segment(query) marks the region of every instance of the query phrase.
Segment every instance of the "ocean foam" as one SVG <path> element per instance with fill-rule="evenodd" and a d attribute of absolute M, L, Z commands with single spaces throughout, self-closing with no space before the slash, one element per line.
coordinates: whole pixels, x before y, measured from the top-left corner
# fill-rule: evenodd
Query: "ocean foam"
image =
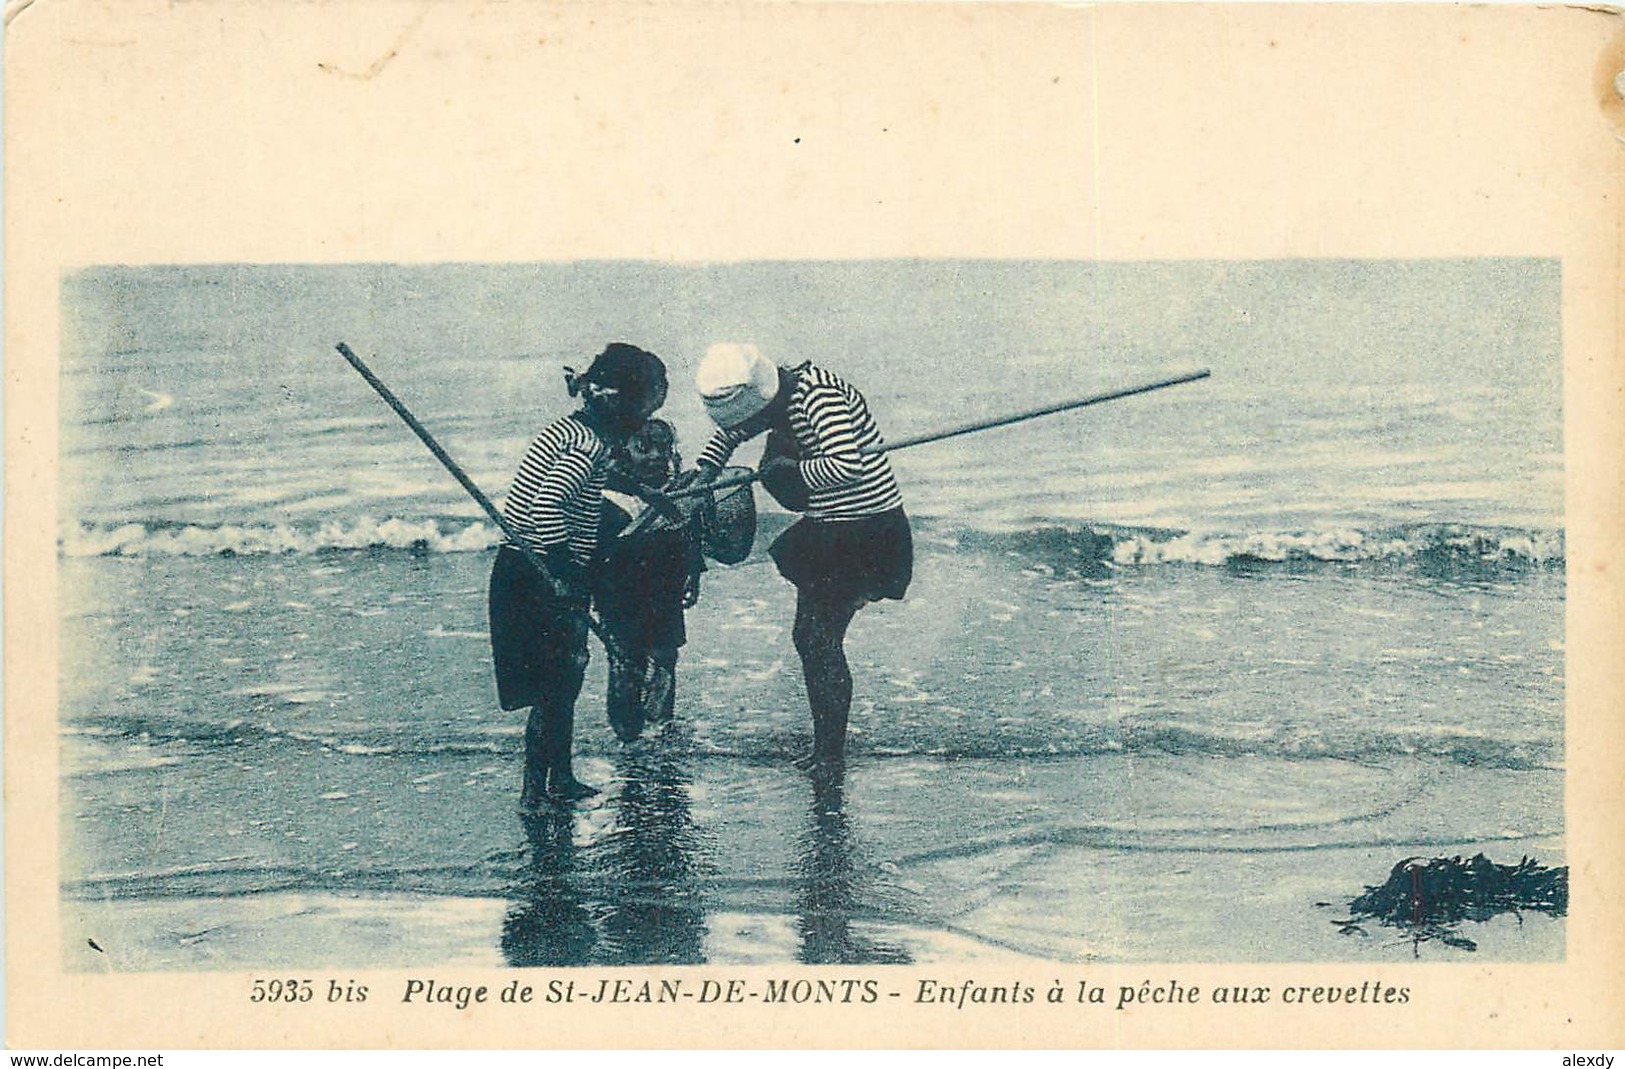
<path fill-rule="evenodd" d="M 362 518 L 347 522 L 328 522 L 315 526 L 292 525 L 176 524 L 164 522 L 109 525 L 76 524 L 69 527 L 58 542 L 62 553 L 69 557 L 110 556 L 186 556 L 308 554 L 329 551 L 384 549 L 434 553 L 485 551 L 499 543 L 501 532 L 483 522 Z"/>
<path fill-rule="evenodd" d="M 921 544 L 934 551 L 1025 558 L 1025 568 L 1041 574 L 1080 579 L 1117 568 L 1154 566 L 1247 567 L 1367 564 L 1412 565 L 1434 573 L 1463 573 L 1557 567 L 1564 563 L 1565 541 L 1563 531 L 1432 523 L 1370 529 L 1334 525 L 1324 529 L 1209 532 L 1097 525 L 1043 525 L 995 532 L 952 529 L 940 521 L 916 519 Z M 366 518 L 317 524 L 211 525 L 166 522 L 68 525 L 58 543 L 64 557 L 121 557 L 303 555 L 351 551 L 386 551 L 432 554 L 488 551 L 501 541 L 501 531 L 481 520 Z M 763 628 L 749 612 L 721 625 L 725 628 Z M 240 611 L 247 603 L 240 601 L 227 608 Z M 1019 607 L 1000 605 L 994 607 L 1010 613 Z"/>

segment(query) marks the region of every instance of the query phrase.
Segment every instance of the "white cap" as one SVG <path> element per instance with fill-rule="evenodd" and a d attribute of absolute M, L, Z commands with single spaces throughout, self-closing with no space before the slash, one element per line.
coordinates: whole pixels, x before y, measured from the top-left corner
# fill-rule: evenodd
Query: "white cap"
<path fill-rule="evenodd" d="M 709 347 L 696 372 L 696 384 L 708 413 L 719 426 L 729 428 L 737 426 L 763 410 L 776 397 L 779 387 L 778 367 L 760 352 L 755 345 L 747 343 L 718 343 Z"/>

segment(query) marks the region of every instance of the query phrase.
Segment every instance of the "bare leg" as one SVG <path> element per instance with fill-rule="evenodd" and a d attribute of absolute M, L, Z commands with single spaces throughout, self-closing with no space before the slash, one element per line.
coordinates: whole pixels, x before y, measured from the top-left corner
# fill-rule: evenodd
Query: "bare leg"
<path fill-rule="evenodd" d="M 634 655 L 626 658 L 611 656 L 608 669 L 607 710 L 610 725 L 621 742 L 632 742 L 642 734 L 645 718 L 644 669 L 645 659 Z"/>
<path fill-rule="evenodd" d="M 584 678 L 587 657 L 585 616 L 571 618 L 570 623 L 579 630 L 567 636 L 556 651 L 556 667 L 538 705 L 532 708 L 526 731 L 526 768 L 524 804 L 533 807 L 540 801 L 535 798 L 537 786 L 549 799 L 571 800 L 589 796 L 598 792 L 574 778 L 572 755 L 574 712 Z"/>
<path fill-rule="evenodd" d="M 801 661 L 813 722 L 814 745 L 811 757 L 797 763 L 804 767 L 839 765 L 843 760 L 853 685 L 849 665 L 844 652 L 844 638 L 851 621 L 859 607 L 865 603 L 863 599 L 833 597 L 814 591 L 802 590 L 798 594 L 793 640 Z"/>
<path fill-rule="evenodd" d="M 521 807 L 527 810 L 539 809 L 548 798 L 569 800 L 591 796 L 598 791 L 575 779 L 571 751 L 574 715 L 573 707 L 560 711 L 546 703 L 531 708 L 527 721 L 525 736 L 525 763 Z"/>
<path fill-rule="evenodd" d="M 675 698 L 675 676 L 678 654 L 675 648 L 666 647 L 651 650 L 644 687 L 644 714 L 648 722 L 653 723 L 668 721 L 673 718 Z"/>
<path fill-rule="evenodd" d="M 545 799 L 548 770 L 551 758 L 546 727 L 546 711 L 542 705 L 534 705 L 529 711 L 525 732 L 525 751 L 523 784 L 520 807 L 529 810 L 540 808 Z"/>
<path fill-rule="evenodd" d="M 547 742 L 550 760 L 548 769 L 547 794 L 555 800 L 574 800 L 598 794 L 596 789 L 577 780 L 573 774 L 572 748 L 574 713 L 573 703 L 558 716 L 549 716 L 547 726 Z"/>

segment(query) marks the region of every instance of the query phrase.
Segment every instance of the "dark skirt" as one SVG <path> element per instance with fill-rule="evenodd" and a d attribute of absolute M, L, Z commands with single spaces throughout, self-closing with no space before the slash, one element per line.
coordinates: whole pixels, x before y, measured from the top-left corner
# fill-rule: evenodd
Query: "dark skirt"
<path fill-rule="evenodd" d="M 904 510 L 900 508 L 853 520 L 836 521 L 804 517 L 791 526 L 769 548 L 780 574 L 798 588 L 826 596 L 902 600 L 912 579 L 913 551 L 910 526 Z"/>
<path fill-rule="evenodd" d="M 548 692 L 570 693 L 572 686 L 578 691 L 588 658 L 586 603 L 561 601 L 520 552 L 505 544 L 499 549 L 491 575 L 489 591 L 490 632 L 499 702 L 503 709 L 511 710 L 539 704 Z"/>

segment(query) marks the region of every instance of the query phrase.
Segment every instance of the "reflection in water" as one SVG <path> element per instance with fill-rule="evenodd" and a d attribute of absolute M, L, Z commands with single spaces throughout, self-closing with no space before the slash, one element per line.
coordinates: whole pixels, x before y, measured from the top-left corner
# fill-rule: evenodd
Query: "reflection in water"
<path fill-rule="evenodd" d="M 600 961 L 617 964 L 692 964 L 704 962 L 704 911 L 699 881 L 705 876 L 701 838 L 690 816 L 687 778 L 669 753 L 628 755 L 622 759 L 617 832 L 605 838 L 596 876 L 605 893 L 612 897 L 602 923 L 605 941 Z"/>
<path fill-rule="evenodd" d="M 500 941 L 506 961 L 515 966 L 697 964 L 706 961 L 706 885 L 715 875 L 711 842 L 694 824 L 690 811 L 690 782 L 681 755 L 670 747 L 645 745 L 623 751 L 619 758 L 618 788 L 599 809 L 560 806 L 524 818 L 529 858 L 504 921 Z M 797 959 L 806 964 L 907 964 L 913 959 L 903 947 L 863 932 L 864 922 L 886 914 L 885 888 L 875 884 L 870 865 L 859 864 L 852 821 L 846 810 L 840 776 L 813 777 L 811 808 L 789 872 L 789 899 L 782 904 L 796 913 Z"/>
<path fill-rule="evenodd" d="M 573 837 L 574 813 L 570 807 L 561 807 L 527 815 L 524 820 L 532 861 L 522 888 L 523 898 L 510 907 L 503 924 L 501 946 L 506 959 L 513 966 L 551 966 L 586 963 L 599 938 L 592 917 L 572 886 L 572 875 L 577 861 Z"/>
<path fill-rule="evenodd" d="M 704 844 L 689 815 L 688 778 L 672 755 L 639 750 L 622 752 L 619 771 L 620 791 L 609 802 L 615 813 L 615 825 L 584 846 L 575 844 L 576 810 L 566 805 L 524 817 L 531 861 L 503 924 L 501 947 L 508 962 L 516 967 L 594 964 L 689 964 L 703 962 L 704 914 L 699 882 L 705 871 Z"/>
<path fill-rule="evenodd" d="M 852 920 L 860 912 L 863 881 L 855 874 L 853 829 L 844 807 L 843 783 L 839 772 L 813 776 L 813 800 L 808 825 L 799 847 L 798 870 L 801 882 L 798 906 L 800 945 L 798 958 L 804 964 L 909 964 L 912 958 L 903 947 L 853 933 Z"/>

